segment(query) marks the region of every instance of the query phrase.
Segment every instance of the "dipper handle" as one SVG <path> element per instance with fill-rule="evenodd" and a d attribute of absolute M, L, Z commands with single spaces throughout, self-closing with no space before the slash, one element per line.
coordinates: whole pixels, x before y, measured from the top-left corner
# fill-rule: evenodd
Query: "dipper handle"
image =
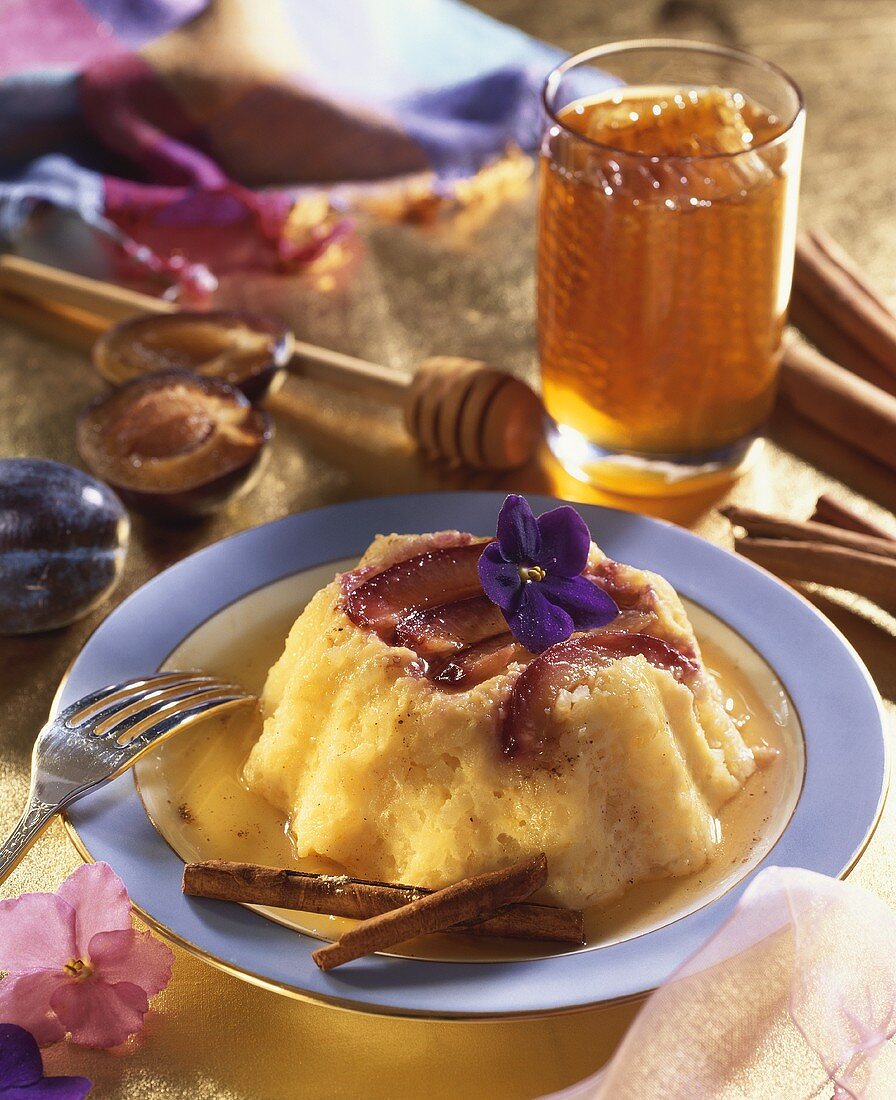
<path fill-rule="evenodd" d="M 404 403 L 411 381 L 400 373 L 384 366 L 342 353 L 313 345 L 296 339 L 293 343 L 293 355 L 288 368 L 301 376 L 346 388 L 377 401 L 381 401 L 401 407 Z"/>
<path fill-rule="evenodd" d="M 408 430 L 428 457 L 483 470 L 505 470 L 521 465 L 531 457 L 541 437 L 543 410 L 539 397 L 522 381 L 476 360 L 440 356 L 424 360 L 412 380 L 384 366 L 295 339 L 291 369 L 305 377 L 342 386 L 353 391 L 403 408 Z M 77 344 L 94 337 L 104 328 L 142 313 L 169 314 L 178 310 L 175 303 L 15 256 L 0 255 L 0 312 Z"/>

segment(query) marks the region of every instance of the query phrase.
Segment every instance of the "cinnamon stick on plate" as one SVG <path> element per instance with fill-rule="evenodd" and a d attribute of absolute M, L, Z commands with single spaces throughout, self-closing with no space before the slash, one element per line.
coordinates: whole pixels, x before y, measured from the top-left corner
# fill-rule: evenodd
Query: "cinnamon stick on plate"
<path fill-rule="evenodd" d="M 896 540 L 869 535 L 853 530 L 846 530 L 821 522 L 811 521 L 798 521 L 770 515 L 754 510 L 731 505 L 719 510 L 734 524 L 745 529 L 749 536 L 804 542 L 821 543 L 833 546 L 838 546 L 896 560 Z"/>
<path fill-rule="evenodd" d="M 312 957 L 319 968 L 326 971 L 369 954 L 384 950 L 418 936 L 440 931 L 462 922 L 487 918 L 503 906 L 522 901 L 545 884 L 547 877 L 547 858 L 543 854 L 504 869 L 475 876 L 415 900 L 400 908 L 363 921 L 345 933 L 333 943 L 314 951 Z"/>
<path fill-rule="evenodd" d="M 794 285 L 826 317 L 852 338 L 877 362 L 896 378 L 896 319 L 887 301 L 874 287 L 854 260 L 826 233 L 817 230 L 800 234 L 797 240 Z"/>
<path fill-rule="evenodd" d="M 896 470 L 896 397 L 847 371 L 804 343 L 791 340 L 786 343 L 782 360 L 781 389 L 799 413 L 837 437 L 890 467 Z"/>
<path fill-rule="evenodd" d="M 432 893 L 426 888 L 354 878 L 311 873 L 222 860 L 187 864 L 184 871 L 183 888 L 184 894 L 234 902 L 264 905 L 362 920 L 391 911 Z M 584 917 L 580 910 L 524 902 L 503 907 L 487 920 L 443 929 L 448 933 L 537 940 L 579 944 L 584 943 Z"/>
<path fill-rule="evenodd" d="M 842 529 L 846 531 L 859 532 L 896 543 L 896 535 L 882 526 L 869 520 L 853 509 L 829 494 L 822 494 L 818 498 L 810 521 Z"/>

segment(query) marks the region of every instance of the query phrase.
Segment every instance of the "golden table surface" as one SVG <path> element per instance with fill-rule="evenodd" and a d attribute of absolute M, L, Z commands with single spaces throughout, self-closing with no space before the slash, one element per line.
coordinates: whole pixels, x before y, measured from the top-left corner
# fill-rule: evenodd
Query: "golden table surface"
<path fill-rule="evenodd" d="M 427 1022 L 373 1017 L 290 1000 L 243 983 L 179 951 L 172 984 L 156 1001 L 144 1033 L 127 1055 L 87 1052 L 61 1044 L 46 1054 L 49 1071 L 87 1074 L 101 1097 L 322 1098 L 526 1098 L 562 1087 L 599 1067 L 631 1019 L 634 1007 L 522 1022 Z M 882 521 L 896 505 L 896 479 L 783 411 L 776 416 L 764 454 L 753 470 L 727 491 L 663 501 L 612 498 L 569 479 L 546 455 L 512 475 L 472 477 L 426 467 L 410 449 L 396 413 L 300 380 L 292 380 L 277 402 L 275 452 L 263 482 L 250 496 L 203 526 L 170 530 L 136 519 L 124 579 L 109 604 L 65 631 L 0 640 L 0 832 L 12 824 L 25 795 L 30 747 L 66 667 L 111 606 L 180 557 L 235 531 L 321 504 L 373 495 L 456 487 L 536 491 L 663 515 L 725 545 L 730 539 L 726 522 L 713 511 L 724 500 L 806 516 L 819 492 L 832 491 Z M 805 90 L 809 120 L 801 210 L 803 225 L 823 226 L 845 243 L 887 293 L 896 293 L 896 221 L 889 135 L 896 110 L 896 7 L 873 0 L 823 0 L 799 5 L 770 0 L 605 4 L 586 1 L 487 0 L 480 7 L 571 50 L 618 38 L 664 35 L 734 41 L 786 67 Z M 492 210 L 474 209 L 434 226 L 366 224 L 346 268 L 299 277 L 239 279 L 222 288 L 221 301 L 283 314 L 306 339 L 405 368 L 429 353 L 478 356 L 534 379 L 533 200 L 531 187 Z M 78 465 L 71 428 L 78 410 L 103 387 L 84 358 L 3 322 L 0 326 L 0 454 L 42 456 Z M 811 597 L 843 631 L 866 661 L 892 714 L 896 700 L 896 622 L 852 597 L 815 593 Z M 79 859 L 59 824 L 53 826 L 0 892 L 53 889 Z M 896 905 L 896 800 L 892 800 L 853 877 Z"/>

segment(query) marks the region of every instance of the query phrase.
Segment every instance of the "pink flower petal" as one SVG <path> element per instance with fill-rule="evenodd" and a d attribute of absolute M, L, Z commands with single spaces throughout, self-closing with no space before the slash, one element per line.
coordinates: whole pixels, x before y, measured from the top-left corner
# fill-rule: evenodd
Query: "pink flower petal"
<path fill-rule="evenodd" d="M 50 1008 L 51 999 L 55 991 L 69 980 L 64 971 L 37 970 L 30 973 L 6 976 L 0 983 L 0 1018 L 6 1023 L 17 1024 L 31 1033 L 40 1046 L 46 1046 L 63 1038 L 66 1031 Z"/>
<path fill-rule="evenodd" d="M 65 1029 L 70 1032 L 72 1041 L 80 1045 L 97 1048 L 106 1048 L 117 1046 L 142 1028 L 144 1016 L 148 1008 L 148 999 L 144 991 L 137 986 L 127 982 L 110 985 L 95 976 L 81 981 L 70 980 L 59 987 L 52 996 L 51 1005 Z"/>
<path fill-rule="evenodd" d="M 75 914 L 71 905 L 57 895 L 45 893 L 30 893 L 0 902 L 0 969 L 15 974 L 36 969 L 60 969 L 76 955 Z"/>
<path fill-rule="evenodd" d="M 86 864 L 76 869 L 60 886 L 57 896 L 70 904 L 76 913 L 75 940 L 79 950 L 78 958 L 87 953 L 89 941 L 97 932 L 120 929 L 131 929 L 131 911 L 130 902 L 124 884 L 107 863 L 99 862 L 94 864 Z"/>
<path fill-rule="evenodd" d="M 130 982 L 142 988 L 150 998 L 165 988 L 171 977 L 174 955 L 170 948 L 147 932 L 139 932 L 129 929 L 125 931 L 99 932 L 91 939 L 88 950 L 90 961 L 98 978 L 111 985 L 122 982 Z"/>

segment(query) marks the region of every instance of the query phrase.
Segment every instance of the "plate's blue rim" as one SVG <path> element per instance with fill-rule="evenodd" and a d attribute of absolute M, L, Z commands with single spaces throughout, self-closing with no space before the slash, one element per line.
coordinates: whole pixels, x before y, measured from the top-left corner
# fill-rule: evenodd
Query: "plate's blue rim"
<path fill-rule="evenodd" d="M 756 873 L 767 865 L 801 866 L 835 876 L 847 875 L 868 843 L 881 813 L 889 775 L 883 708 L 872 678 L 851 645 L 809 602 L 762 569 L 670 523 L 624 511 L 572 502 L 582 512 L 599 544 L 606 542 L 611 554 L 666 575 L 679 591 L 726 621 L 771 664 L 796 707 L 807 741 L 806 776 L 797 808 L 771 854 L 731 890 L 699 910 L 645 936 L 589 951 L 496 965 L 369 957 L 339 972 L 323 975 L 311 961 L 309 939 L 244 908 L 181 895 L 182 862 L 153 828 L 129 777 L 122 777 L 70 809 L 67 825 L 83 858 L 108 860 L 125 881 L 137 910 L 165 936 L 213 964 L 250 981 L 293 996 L 366 1011 L 431 1018 L 512 1017 L 578 1010 L 637 997 L 658 985 L 720 926 Z M 416 493 L 348 502 L 293 515 L 232 535 L 183 559 L 137 590 L 101 623 L 72 664 L 53 702 L 54 711 L 106 683 L 155 670 L 185 636 L 217 611 L 258 588 L 327 561 L 360 555 L 375 533 L 449 528 L 491 531 L 503 492 Z M 556 506 L 556 498 L 530 495 L 535 510 Z M 632 550 L 618 548 L 634 538 Z"/>

